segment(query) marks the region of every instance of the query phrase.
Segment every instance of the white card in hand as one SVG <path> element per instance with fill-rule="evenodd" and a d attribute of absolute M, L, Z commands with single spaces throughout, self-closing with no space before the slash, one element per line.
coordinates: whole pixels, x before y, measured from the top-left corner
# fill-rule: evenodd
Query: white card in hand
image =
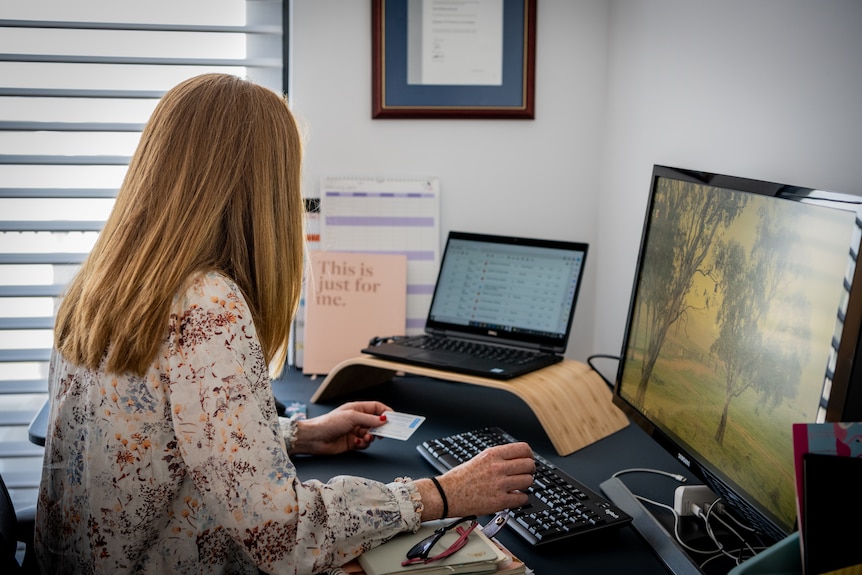
<path fill-rule="evenodd" d="M 424 421 L 426 417 L 404 413 L 389 411 L 383 413 L 388 420 L 381 426 L 371 429 L 370 433 L 377 436 L 405 440 L 409 438 L 413 433 Z"/>

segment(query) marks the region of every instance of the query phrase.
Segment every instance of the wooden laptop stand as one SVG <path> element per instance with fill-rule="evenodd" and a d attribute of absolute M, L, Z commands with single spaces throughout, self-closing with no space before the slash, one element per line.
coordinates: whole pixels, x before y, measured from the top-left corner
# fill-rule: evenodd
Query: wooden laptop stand
<path fill-rule="evenodd" d="M 378 359 L 367 354 L 340 362 L 320 385 L 310 400 L 314 403 L 329 400 L 351 392 L 371 387 L 390 380 L 399 373 L 411 374 L 495 388 L 513 393 L 525 402 L 536 415 L 559 455 L 565 456 L 628 426 L 628 419 L 612 402 L 610 390 L 601 377 L 587 365 L 580 362 L 565 359 L 561 362 L 528 374 L 504 381 L 420 367 Z"/>

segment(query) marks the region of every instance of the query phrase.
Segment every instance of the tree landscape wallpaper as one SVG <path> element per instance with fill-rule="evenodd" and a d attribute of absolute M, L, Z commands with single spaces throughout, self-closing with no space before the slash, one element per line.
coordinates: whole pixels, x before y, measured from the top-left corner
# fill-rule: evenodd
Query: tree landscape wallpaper
<path fill-rule="evenodd" d="M 791 424 L 814 421 L 837 321 L 855 214 L 826 208 L 661 177 L 657 180 L 629 327 L 620 391 L 623 397 L 689 451 L 702 454 L 718 471 L 757 500 L 785 526 L 793 526 L 796 515 Z"/>

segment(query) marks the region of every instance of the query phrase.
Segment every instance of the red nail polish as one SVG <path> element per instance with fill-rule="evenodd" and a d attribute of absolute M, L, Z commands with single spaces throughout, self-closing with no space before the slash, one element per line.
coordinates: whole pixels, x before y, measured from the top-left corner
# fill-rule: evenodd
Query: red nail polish
<path fill-rule="evenodd" d="M 359 438 L 354 438 L 354 441 L 355 445 L 360 445 L 361 441 Z"/>
<path fill-rule="evenodd" d="M 382 421 L 386 421 L 387 420 L 387 416 L 385 414 L 381 414 L 380 416 L 380 420 Z"/>

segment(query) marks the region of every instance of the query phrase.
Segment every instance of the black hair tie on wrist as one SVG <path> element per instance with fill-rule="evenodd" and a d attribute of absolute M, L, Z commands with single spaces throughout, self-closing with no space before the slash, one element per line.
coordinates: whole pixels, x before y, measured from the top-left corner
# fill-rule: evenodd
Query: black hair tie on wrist
<path fill-rule="evenodd" d="M 439 493 L 441 497 L 442 501 L 443 510 L 441 519 L 444 519 L 448 517 L 448 503 L 446 495 L 440 483 L 434 476 L 428 478 L 433 482 Z"/>

